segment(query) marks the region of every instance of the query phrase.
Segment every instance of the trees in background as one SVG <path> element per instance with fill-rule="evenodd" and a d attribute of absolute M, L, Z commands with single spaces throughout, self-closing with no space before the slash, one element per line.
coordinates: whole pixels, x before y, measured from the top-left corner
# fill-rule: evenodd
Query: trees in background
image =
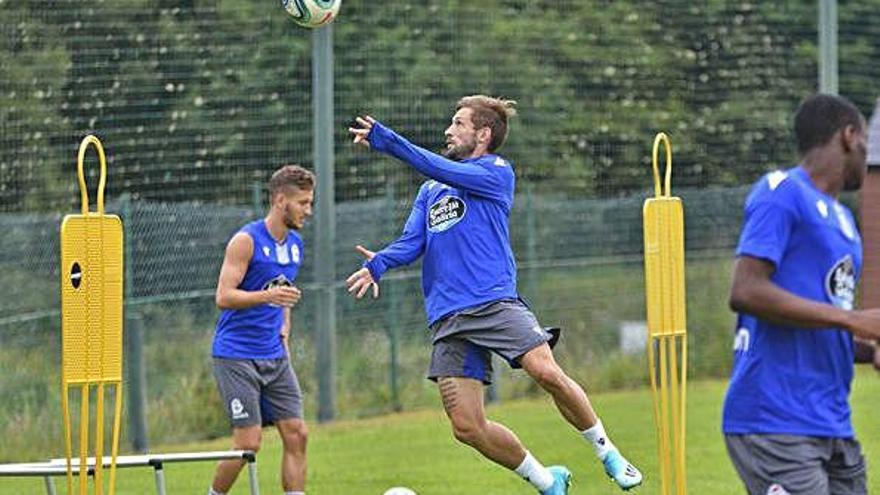
<path fill-rule="evenodd" d="M 794 159 L 789 119 L 797 100 L 816 89 L 816 5 L 800 2 L 613 2 L 601 0 L 529 1 L 518 0 L 395 2 L 346 1 L 334 27 L 338 198 L 343 200 L 409 193 L 413 173 L 345 145 L 350 117 L 368 111 L 428 148 L 438 149 L 454 102 L 461 95 L 483 92 L 518 99 L 520 113 L 505 151 L 535 190 L 575 196 L 616 196 L 648 188 L 651 139 L 660 129 L 671 134 L 676 151 L 676 184 L 695 186 L 747 183 L 768 167 L 790 165 Z M 292 24 L 279 7 L 248 0 L 98 0 L 94 2 L 5 0 L 0 11 L 0 60 L 4 70 L 0 83 L 0 211 L 63 210 L 76 202 L 73 166 L 76 146 L 83 135 L 92 131 L 104 139 L 112 166 L 109 194 L 129 191 L 138 199 L 249 204 L 257 185 L 281 162 L 311 163 L 311 33 Z M 878 1 L 866 5 L 841 5 L 841 91 L 869 112 L 876 96 Z"/>

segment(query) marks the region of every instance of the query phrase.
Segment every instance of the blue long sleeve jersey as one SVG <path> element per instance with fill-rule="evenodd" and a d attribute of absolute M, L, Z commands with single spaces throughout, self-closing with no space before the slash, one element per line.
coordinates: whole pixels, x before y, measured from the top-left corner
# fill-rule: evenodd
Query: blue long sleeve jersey
<path fill-rule="evenodd" d="M 500 156 L 490 154 L 459 162 L 453 161 L 419 147 L 377 122 L 367 137 L 372 148 L 400 159 L 431 179 L 421 185 L 402 235 L 365 264 L 376 281 L 389 269 L 409 264 L 423 254 L 422 285 L 429 326 L 446 316 L 459 310 L 497 300 L 517 297 L 515 260 L 510 246 L 508 225 L 515 187 L 515 177 L 512 165 Z"/>

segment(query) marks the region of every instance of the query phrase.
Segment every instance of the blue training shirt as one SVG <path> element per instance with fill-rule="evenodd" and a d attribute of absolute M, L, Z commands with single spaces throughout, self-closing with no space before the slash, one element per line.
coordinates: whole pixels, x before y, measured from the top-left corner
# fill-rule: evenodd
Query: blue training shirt
<path fill-rule="evenodd" d="M 243 309 L 227 309 L 222 311 L 217 322 L 212 351 L 213 357 L 232 359 L 277 359 L 286 355 L 280 335 L 283 322 L 283 307 L 270 304 L 262 304 Z M 239 230 L 252 238 L 254 250 L 245 275 L 238 288 L 242 290 L 253 291 L 265 290 L 277 286 L 292 286 L 300 267 L 304 251 L 303 241 L 295 230 L 290 230 L 284 242 L 280 243 L 275 240 L 268 230 L 262 218 L 246 225 Z"/>
<path fill-rule="evenodd" d="M 786 434 L 823 437 L 850 438 L 854 436 L 848 399 L 854 369 L 853 340 L 851 333 L 836 328 L 806 329 L 774 324 L 747 314 L 738 314 L 735 342 L 735 354 L 732 375 L 723 410 L 723 431 L 727 434 Z M 760 258 L 773 263 L 776 268 L 771 280 L 784 289 L 806 299 L 831 304 L 847 310 L 853 309 L 855 291 L 862 264 L 861 239 L 850 211 L 835 199 L 816 189 L 804 168 L 798 167 L 789 170 L 770 173 L 757 182 L 746 201 L 744 224 L 736 255 Z"/>
<path fill-rule="evenodd" d="M 502 157 L 492 154 L 457 162 L 414 145 L 381 124 L 375 122 L 368 137 L 371 147 L 406 162 L 431 179 L 421 185 L 402 235 L 365 264 L 377 282 L 387 270 L 411 263 L 423 254 L 422 285 L 429 325 L 456 311 L 497 300 L 517 298 L 516 267 L 509 240 L 508 220 L 513 203 L 515 177 L 512 165 Z"/>

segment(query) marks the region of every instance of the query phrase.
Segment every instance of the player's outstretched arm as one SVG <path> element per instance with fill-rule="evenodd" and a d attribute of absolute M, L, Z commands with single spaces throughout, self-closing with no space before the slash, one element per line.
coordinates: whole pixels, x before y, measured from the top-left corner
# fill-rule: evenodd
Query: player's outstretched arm
<path fill-rule="evenodd" d="M 783 289 L 770 280 L 775 268 L 771 262 L 749 256 L 740 256 L 735 262 L 729 302 L 731 309 L 737 312 L 750 314 L 760 318 L 780 324 L 806 328 L 841 328 L 849 331 L 858 337 L 866 339 L 877 339 L 880 335 L 880 310 L 845 311 L 830 304 L 808 300 Z"/>
<path fill-rule="evenodd" d="M 349 128 L 349 132 L 353 135 L 353 143 L 387 153 L 407 163 L 424 175 L 437 181 L 487 197 L 497 199 L 507 199 L 513 187 L 513 171 L 502 158 L 497 167 L 486 168 L 458 162 L 415 145 L 367 115 L 355 119 L 355 126 Z"/>
<path fill-rule="evenodd" d="M 244 277 L 253 254 L 253 239 L 245 233 L 237 233 L 228 243 L 222 267 L 220 273 L 215 298 L 216 305 L 221 309 L 243 309 L 262 304 L 273 304 L 285 307 L 293 307 L 299 300 L 302 293 L 295 287 L 275 287 L 270 289 L 258 291 L 247 291 L 239 288 Z"/>

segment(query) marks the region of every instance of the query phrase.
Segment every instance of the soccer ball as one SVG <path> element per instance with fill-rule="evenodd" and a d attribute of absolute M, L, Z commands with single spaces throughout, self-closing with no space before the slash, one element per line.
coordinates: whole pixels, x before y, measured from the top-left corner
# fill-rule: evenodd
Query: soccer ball
<path fill-rule="evenodd" d="M 385 491 L 383 495 L 418 495 L 414 491 L 408 488 L 402 487 L 394 487 Z"/>
<path fill-rule="evenodd" d="M 282 7 L 291 15 L 294 22 L 299 25 L 308 28 L 314 28 L 326 25 L 333 21 L 337 14 L 341 4 L 341 0 L 281 0 Z"/>

